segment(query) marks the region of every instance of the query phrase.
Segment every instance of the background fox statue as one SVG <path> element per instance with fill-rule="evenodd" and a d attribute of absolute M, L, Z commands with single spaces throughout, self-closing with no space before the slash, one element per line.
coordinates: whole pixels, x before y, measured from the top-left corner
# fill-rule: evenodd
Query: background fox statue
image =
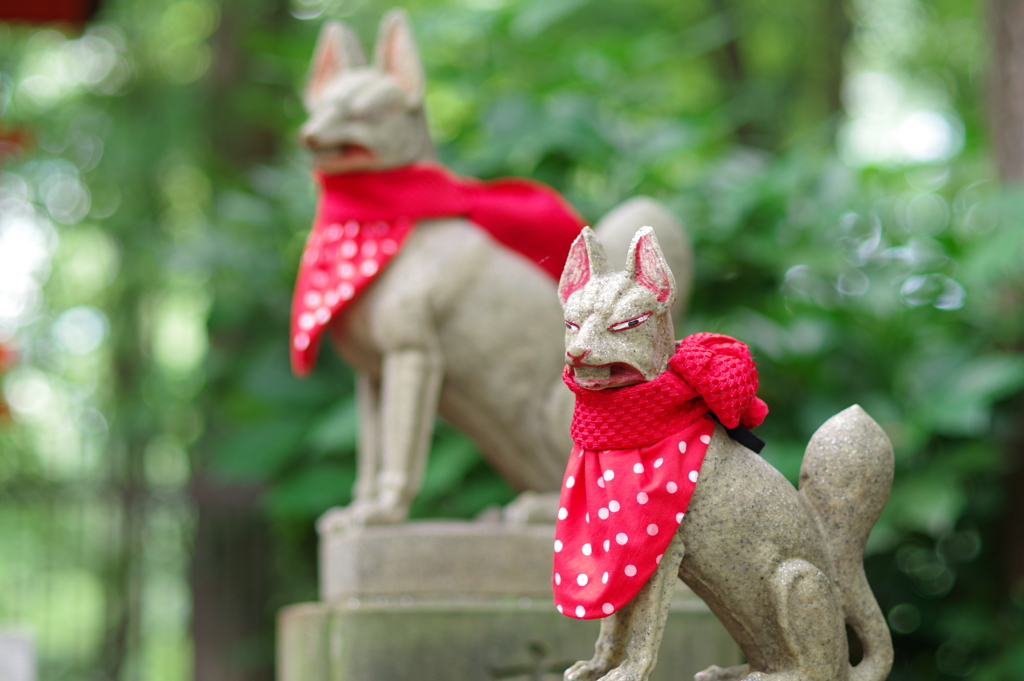
<path fill-rule="evenodd" d="M 495 187 L 453 176 L 436 164 L 423 108 L 424 74 L 405 13 L 392 9 L 381 22 L 374 65 L 367 65 L 356 34 L 339 22 L 326 22 L 319 37 L 304 100 L 310 115 L 300 132 L 301 141 L 314 152 L 314 173 L 322 187 L 318 219 L 304 253 L 293 305 L 292 344 L 293 369 L 300 375 L 312 369 L 321 332 L 329 335 L 342 357 L 357 369 L 357 395 L 360 417 L 357 479 L 351 506 L 327 512 L 318 525 L 322 533 L 343 526 L 403 522 L 420 486 L 437 411 L 476 442 L 488 460 L 515 488 L 556 494 L 569 447 L 572 395 L 555 377 L 562 358 L 556 283 L 566 251 L 582 225 L 574 211 L 547 189 L 512 180 Z M 597 225 L 597 231 L 624 254 L 635 224 L 655 224 L 677 272 L 690 273 L 690 251 L 680 224 L 655 201 L 638 197 L 617 208 Z M 506 217 L 505 231 L 496 235 L 475 224 L 477 212 L 465 207 L 478 191 L 499 193 L 501 202 L 523 212 L 522 225 Z M 538 242 L 565 234 L 570 229 L 557 260 L 529 252 Z M 547 507 L 527 496 L 511 515 L 526 519 Z M 337 203 L 327 190 L 347 192 L 344 208 L 336 219 L 329 216 Z M 421 212 L 424 204 L 445 204 L 434 214 Z M 520 239 L 520 252 L 506 243 Z"/>
<path fill-rule="evenodd" d="M 894 465 L 891 445 L 883 430 L 857 405 L 830 418 L 810 439 L 801 469 L 799 491 L 759 456 L 731 438 L 726 428 L 757 425 L 768 411 L 756 396 L 756 371 L 745 345 L 718 334 L 697 334 L 675 343 L 669 308 L 676 294 L 674 278 L 651 229 L 644 227 L 634 237 L 623 272 L 613 271 L 596 233 L 586 228 L 572 246 L 558 289 L 565 315 L 565 379 L 578 397 L 572 429 L 575 444 L 564 479 L 556 530 L 553 588 L 559 612 L 577 618 L 603 618 L 595 656 L 566 670 L 565 681 L 646 681 L 654 666 L 677 574 L 709 606 L 737 642 L 749 664 L 725 669 L 713 667 L 696 675 L 697 681 L 883 681 L 891 668 L 893 652 L 887 625 L 864 576 L 864 544 L 889 495 Z M 863 649 L 862 660 L 851 666 L 847 625 Z"/>

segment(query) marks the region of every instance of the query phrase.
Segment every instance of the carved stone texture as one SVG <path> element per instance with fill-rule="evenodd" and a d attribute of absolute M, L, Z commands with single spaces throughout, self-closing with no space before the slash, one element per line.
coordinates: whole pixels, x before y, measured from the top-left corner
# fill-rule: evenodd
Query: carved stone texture
<path fill-rule="evenodd" d="M 737 642 L 749 664 L 729 668 L 711 667 L 695 677 L 701 681 L 883 681 L 891 667 L 893 651 L 887 625 L 864 576 L 863 557 L 864 544 L 888 497 L 893 475 L 893 449 L 883 430 L 856 404 L 828 420 L 813 436 L 804 456 L 799 491 L 758 455 L 731 439 L 722 426 L 716 426 L 707 446 L 688 507 L 679 509 L 679 526 L 648 582 L 620 609 L 603 619 L 594 657 L 573 666 L 565 674 L 566 681 L 644 681 L 651 676 L 669 641 L 662 638 L 673 584 L 679 576 L 716 614 Z M 652 231 L 643 228 L 635 237 L 625 272 L 611 272 L 595 235 L 586 229 L 572 249 L 563 279 L 562 297 L 566 316 L 567 363 L 580 389 L 625 391 L 667 371 L 688 366 L 687 358 L 671 354 L 672 325 L 657 303 L 671 298 L 672 278 Z M 716 386 L 683 376 L 714 410 Z M 846 626 L 863 646 L 863 659 L 851 666 Z M 619 319 L 632 319 L 647 309 L 653 311 L 641 324 L 619 330 Z"/>
<path fill-rule="evenodd" d="M 543 268 L 503 245 L 464 217 L 440 217 L 418 221 L 382 268 L 372 258 L 344 268 L 375 278 L 359 295 L 348 280 L 326 292 L 315 290 L 309 300 L 316 304 L 299 315 L 292 348 L 311 350 L 311 336 L 303 332 L 325 326 L 340 355 L 356 369 L 360 418 L 358 470 L 352 505 L 326 513 L 319 525 L 321 532 L 352 526 L 403 522 L 420 487 L 435 417 L 438 412 L 474 440 L 490 463 L 517 489 L 557 493 L 568 451 L 572 396 L 557 378 L 562 354 L 556 283 Z M 374 61 L 369 66 L 355 32 L 339 22 L 325 22 L 318 41 L 305 94 L 309 117 L 299 134 L 311 151 L 316 172 L 336 177 L 399 169 L 432 162 L 435 156 L 423 107 L 425 77 L 409 23 L 403 11 L 391 10 L 381 22 Z M 599 222 L 596 228 L 615 253 L 624 254 L 636 223 L 655 225 L 680 284 L 679 301 L 685 301 L 690 279 L 691 253 L 681 225 L 664 207 L 649 198 L 630 199 Z M 327 297 L 352 299 L 337 315 L 322 304 Z M 359 225 L 338 222 L 327 229 L 354 231 Z M 397 241 L 383 239 L 379 248 L 398 246 Z M 376 241 L 370 255 L 380 258 Z"/>
<path fill-rule="evenodd" d="M 598 625 L 570 621 L 553 610 L 550 577 L 553 526 L 518 527 L 486 522 L 420 522 L 331 534 L 322 541 L 321 569 L 324 602 L 294 605 L 279 614 L 277 681 L 405 681 L 413 678 L 425 681 L 557 681 L 568 666 L 591 646 Z M 677 681 L 681 670 L 691 675 L 715 661 L 740 662 L 738 649 L 705 605 L 681 584 L 667 614 L 665 665 L 655 681 Z"/>

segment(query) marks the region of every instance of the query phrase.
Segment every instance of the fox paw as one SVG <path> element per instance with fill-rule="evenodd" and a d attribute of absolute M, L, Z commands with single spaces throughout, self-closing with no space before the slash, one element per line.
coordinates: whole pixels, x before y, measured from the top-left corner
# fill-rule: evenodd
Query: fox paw
<path fill-rule="evenodd" d="M 597 681 L 608 671 L 608 667 L 596 664 L 592 660 L 588 661 L 581 661 L 576 663 L 566 670 L 563 677 L 564 681 Z"/>
<path fill-rule="evenodd" d="M 554 524 L 556 520 L 559 506 L 559 493 L 540 493 L 528 491 L 522 493 L 502 510 L 503 517 L 506 522 L 519 525 L 532 524 Z"/>
<path fill-rule="evenodd" d="M 748 669 L 748 665 L 743 665 L 726 668 L 722 668 L 715 665 L 712 666 L 698 673 L 694 677 L 695 681 L 737 681 L 743 678 L 747 675 Z"/>
<path fill-rule="evenodd" d="M 397 524 L 405 521 L 408 517 L 408 509 L 391 505 L 384 505 L 374 501 L 357 501 L 346 507 L 339 507 L 328 510 L 317 522 L 318 534 L 323 535 L 341 532 L 360 527 L 375 525 Z"/>
<path fill-rule="evenodd" d="M 606 675 L 602 677 L 599 681 L 648 681 L 649 675 L 642 674 L 635 670 L 622 666 L 614 669 Z"/>

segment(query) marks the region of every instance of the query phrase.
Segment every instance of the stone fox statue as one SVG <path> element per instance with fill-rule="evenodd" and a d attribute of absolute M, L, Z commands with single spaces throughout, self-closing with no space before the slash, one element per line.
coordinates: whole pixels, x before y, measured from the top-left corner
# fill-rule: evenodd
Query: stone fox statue
<path fill-rule="evenodd" d="M 578 397 L 571 431 L 575 442 L 563 482 L 556 529 L 553 587 L 558 610 L 569 617 L 603 618 L 594 658 L 576 664 L 565 672 L 566 681 L 645 681 L 654 667 L 677 574 L 709 606 L 737 642 L 749 663 L 726 669 L 712 667 L 696 676 L 699 681 L 881 681 L 887 677 L 893 656 L 887 625 L 864 576 L 864 544 L 889 495 L 894 465 L 891 445 L 883 430 L 857 405 L 830 418 L 811 439 L 801 468 L 799 491 L 759 456 L 730 437 L 729 429 L 758 426 L 768 410 L 756 397 L 757 377 L 747 346 L 723 335 L 702 333 L 675 342 L 669 308 L 676 294 L 675 281 L 651 229 L 645 227 L 634 236 L 623 271 L 612 271 L 596 233 L 586 228 L 573 244 L 558 288 L 565 316 L 565 381 Z M 863 658 L 852 667 L 848 649 L 847 624 L 863 646 Z"/>
<path fill-rule="evenodd" d="M 357 479 L 351 506 L 328 512 L 319 524 L 321 531 L 352 525 L 402 522 L 420 486 L 437 412 L 474 439 L 486 458 L 515 488 L 549 493 L 551 513 L 568 449 L 573 396 L 555 377 L 562 362 L 557 281 L 569 247 L 584 223 L 551 189 L 523 180 L 481 182 L 457 176 L 436 164 L 423 106 L 424 74 L 408 22 L 401 11 L 391 10 L 381 22 L 374 63 L 368 66 L 356 35 L 340 22 L 326 22 L 318 41 L 304 98 L 310 116 L 300 130 L 300 140 L 313 151 L 314 174 L 321 188 L 317 218 L 303 254 L 293 302 L 291 341 L 293 369 L 300 375 L 312 370 L 321 337 L 327 334 L 344 359 L 356 368 L 360 421 Z M 655 224 L 674 266 L 688 275 L 691 255 L 681 225 L 653 199 L 636 198 L 622 205 L 599 223 L 596 230 L 625 252 L 636 223 Z M 529 504 L 519 506 L 521 519 L 531 519 Z"/>

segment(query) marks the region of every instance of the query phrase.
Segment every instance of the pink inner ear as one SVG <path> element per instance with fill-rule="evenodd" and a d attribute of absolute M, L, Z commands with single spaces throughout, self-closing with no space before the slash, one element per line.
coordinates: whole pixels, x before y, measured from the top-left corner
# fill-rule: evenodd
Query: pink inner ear
<path fill-rule="evenodd" d="M 665 302 L 671 297 L 671 284 L 664 267 L 664 263 L 659 257 L 648 236 L 644 236 L 639 239 L 635 252 L 635 271 L 634 278 L 637 283 L 653 292 L 658 302 Z"/>
<path fill-rule="evenodd" d="M 318 94 L 322 89 L 341 69 L 340 55 L 335 44 L 332 40 L 325 47 L 317 62 L 314 75 L 311 86 L 312 94 Z"/>
<path fill-rule="evenodd" d="M 570 250 L 559 284 L 558 293 L 560 301 L 564 305 L 572 294 L 586 285 L 590 278 L 590 263 L 584 239 L 580 235 L 574 242 Z"/>

